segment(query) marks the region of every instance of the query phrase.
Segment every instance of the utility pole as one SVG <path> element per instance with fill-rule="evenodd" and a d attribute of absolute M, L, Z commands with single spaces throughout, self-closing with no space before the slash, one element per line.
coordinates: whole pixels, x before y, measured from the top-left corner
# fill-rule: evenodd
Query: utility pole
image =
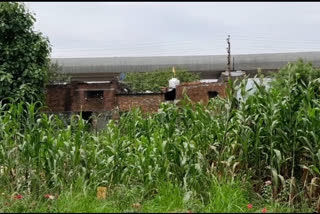
<path fill-rule="evenodd" d="M 228 55 L 227 58 L 227 63 L 228 61 L 227 66 L 227 70 L 229 78 L 230 78 L 231 74 L 231 50 L 230 39 L 230 35 L 228 35 L 227 42 L 228 45 L 227 50 Z"/>
<path fill-rule="evenodd" d="M 234 56 L 232 62 L 233 65 L 232 70 L 235 71 L 234 62 Z"/>

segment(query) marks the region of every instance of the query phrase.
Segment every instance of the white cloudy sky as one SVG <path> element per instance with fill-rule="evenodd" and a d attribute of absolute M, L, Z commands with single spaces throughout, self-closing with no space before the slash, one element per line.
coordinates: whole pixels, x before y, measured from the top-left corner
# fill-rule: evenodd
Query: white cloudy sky
<path fill-rule="evenodd" d="M 26 2 L 27 7 L 36 14 L 36 20 L 35 29 L 40 31 L 49 38 L 52 45 L 52 57 L 77 57 L 142 56 L 179 55 L 201 55 L 226 54 L 226 35 L 231 34 L 231 53 L 236 54 L 309 51 L 320 51 L 320 2 L 229 2 L 111 2 Z"/>

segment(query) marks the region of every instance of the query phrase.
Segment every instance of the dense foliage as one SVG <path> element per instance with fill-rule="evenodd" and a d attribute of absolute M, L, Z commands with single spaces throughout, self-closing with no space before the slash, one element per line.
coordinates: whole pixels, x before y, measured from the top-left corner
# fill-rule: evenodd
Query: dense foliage
<path fill-rule="evenodd" d="M 12 98 L 16 101 L 36 101 L 42 98 L 44 94 L 44 85 L 47 79 L 47 71 L 49 59 L 50 48 L 48 40 L 39 32 L 34 31 L 33 27 L 35 20 L 34 16 L 25 8 L 24 4 L 15 2 L 0 2 L 0 100 L 7 98 Z"/>
<path fill-rule="evenodd" d="M 284 93 L 290 93 L 287 91 L 281 91 L 287 89 L 287 87 L 282 86 L 287 83 L 285 82 L 289 79 L 293 81 L 298 81 L 300 85 L 301 84 L 309 84 L 309 82 L 318 78 L 320 78 L 320 70 L 318 69 L 314 69 L 311 63 L 306 63 L 301 59 L 300 59 L 295 63 L 288 63 L 288 65 L 282 68 L 279 72 L 274 74 L 273 76 L 275 80 L 272 84 L 272 87 Z"/>
<path fill-rule="evenodd" d="M 172 77 L 173 79 L 174 75 L 170 67 L 167 69 L 160 69 L 155 71 L 149 72 L 131 72 L 126 74 L 124 81 L 129 87 L 132 91 L 139 92 L 151 91 L 154 92 L 160 92 L 162 88 L 168 87 L 168 82 Z M 190 82 L 195 81 L 200 79 L 199 75 L 194 73 L 189 72 L 182 69 L 176 69 L 176 78 L 178 78 L 179 79 L 181 83 L 186 82 Z"/>
<path fill-rule="evenodd" d="M 65 82 L 69 83 L 71 78 L 71 76 L 69 74 L 65 73 L 62 72 L 62 66 L 56 62 L 54 63 L 50 63 L 50 65 L 48 71 L 48 82 L 51 83 L 60 83 Z"/>
<path fill-rule="evenodd" d="M 192 198 L 196 196 L 209 206 L 216 207 L 220 204 L 212 198 L 212 193 L 220 190 L 212 184 L 228 179 L 232 182 L 240 179 L 252 183 L 256 192 L 261 196 L 261 200 L 282 203 L 295 208 L 300 206 L 302 201 L 307 201 L 311 207 L 319 209 L 320 143 L 320 114 L 319 79 L 310 79 L 306 82 L 299 73 L 318 72 L 302 61 L 285 67 L 282 71 L 291 74 L 283 78 L 285 90 L 280 90 L 276 87 L 267 88 L 256 83 L 257 90 L 249 95 L 245 90 L 246 80 L 234 86 L 234 90 L 229 90 L 227 99 L 218 98 L 211 100 L 207 106 L 200 104 L 191 104 L 186 97 L 178 106 L 172 103 L 163 103 L 157 114 L 144 115 L 137 109 L 122 115 L 118 121 L 111 121 L 104 130 L 95 135 L 87 130 L 87 122 L 76 116 L 72 117 L 69 125 L 64 123 L 58 116 L 42 114 L 35 104 L 7 104 L 9 111 L 0 110 L 0 156 L 1 170 L 0 183 L 13 191 L 28 190 L 35 193 L 44 188 L 63 190 L 80 178 L 88 184 L 108 186 L 110 190 L 116 186 L 142 186 L 145 190 L 145 197 L 156 194 L 161 184 L 166 183 L 172 184 L 183 190 L 185 199 Z M 236 100 L 236 90 L 240 90 L 244 99 Z"/>

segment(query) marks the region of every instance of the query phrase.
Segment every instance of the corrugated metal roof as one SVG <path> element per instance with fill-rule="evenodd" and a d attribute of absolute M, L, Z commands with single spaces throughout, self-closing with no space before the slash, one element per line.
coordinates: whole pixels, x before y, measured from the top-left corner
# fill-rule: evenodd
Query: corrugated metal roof
<path fill-rule="evenodd" d="M 206 55 L 204 56 L 167 56 L 145 57 L 110 57 L 88 58 L 53 58 L 52 61 L 57 62 L 62 66 L 62 72 L 69 73 L 111 73 L 134 72 L 151 71 L 162 68 L 166 68 L 174 66 L 177 68 L 182 68 L 191 71 L 224 71 L 226 68 L 226 62 L 227 60 L 226 55 Z M 267 69 L 277 69 L 285 65 L 289 62 L 295 61 L 300 58 L 313 62 L 314 66 L 320 67 L 320 52 L 300 52 L 296 53 L 285 53 L 263 54 L 257 54 L 235 55 L 232 56 L 235 60 L 234 64 L 236 69 L 247 70 L 254 70 L 258 68 Z"/>

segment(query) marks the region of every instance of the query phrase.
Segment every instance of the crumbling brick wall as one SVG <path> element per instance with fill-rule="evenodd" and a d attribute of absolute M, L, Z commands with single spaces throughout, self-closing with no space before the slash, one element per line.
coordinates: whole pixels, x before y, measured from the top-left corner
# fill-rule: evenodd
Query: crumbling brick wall
<path fill-rule="evenodd" d="M 227 84 L 218 82 L 212 83 L 192 82 L 188 83 L 185 83 L 181 84 L 176 87 L 176 99 L 182 99 L 184 93 L 190 98 L 192 102 L 196 103 L 197 102 L 202 102 L 205 104 L 209 103 L 210 95 L 215 93 L 219 96 L 224 97 L 226 97 L 226 90 Z"/>
<path fill-rule="evenodd" d="M 86 83 L 72 82 L 74 83 L 64 85 L 58 84 L 48 85 L 46 89 L 47 90 L 46 97 L 46 103 L 50 110 L 54 112 L 75 112 L 86 111 L 99 112 L 110 111 L 114 108 L 116 103 L 115 96 L 117 84 L 113 82 L 107 83 L 98 83 L 90 84 Z M 98 91 L 102 93 L 102 98 L 98 97 L 93 97 L 87 96 L 89 92 L 94 93 Z"/>
<path fill-rule="evenodd" d="M 67 112 L 72 111 L 73 108 L 72 105 L 77 105 L 77 103 L 76 103 L 78 99 L 73 99 L 74 97 L 78 97 L 78 95 L 73 93 L 75 92 L 72 87 L 71 85 L 67 85 L 55 84 L 53 85 L 48 85 L 46 88 L 46 104 L 49 109 L 54 112 Z"/>
<path fill-rule="evenodd" d="M 156 112 L 158 109 L 160 105 L 164 100 L 164 94 L 162 93 L 150 93 L 145 94 L 118 94 L 116 95 L 117 99 L 118 110 L 121 112 L 129 111 L 130 109 L 140 107 L 141 109 L 144 113 L 149 112 Z"/>
<path fill-rule="evenodd" d="M 165 101 L 165 93 L 135 93 L 137 94 L 120 93 L 118 82 L 102 83 L 98 83 L 90 84 L 86 83 L 72 82 L 74 83 L 63 85 L 47 85 L 46 103 L 50 110 L 54 112 L 78 112 L 82 111 L 95 112 L 103 112 L 117 110 L 121 112 L 128 111 L 133 108 L 140 107 L 143 112 L 156 112 L 158 109 L 161 103 Z M 209 83 L 194 82 L 190 83 L 184 83 L 177 86 L 176 91 L 176 99 L 183 99 L 183 90 L 189 98 L 194 102 L 202 101 L 204 103 L 208 103 L 210 95 L 209 92 L 224 97 L 226 96 L 226 83 Z M 98 97 L 91 97 L 90 92 L 94 93 L 98 91 L 100 93 Z"/>

